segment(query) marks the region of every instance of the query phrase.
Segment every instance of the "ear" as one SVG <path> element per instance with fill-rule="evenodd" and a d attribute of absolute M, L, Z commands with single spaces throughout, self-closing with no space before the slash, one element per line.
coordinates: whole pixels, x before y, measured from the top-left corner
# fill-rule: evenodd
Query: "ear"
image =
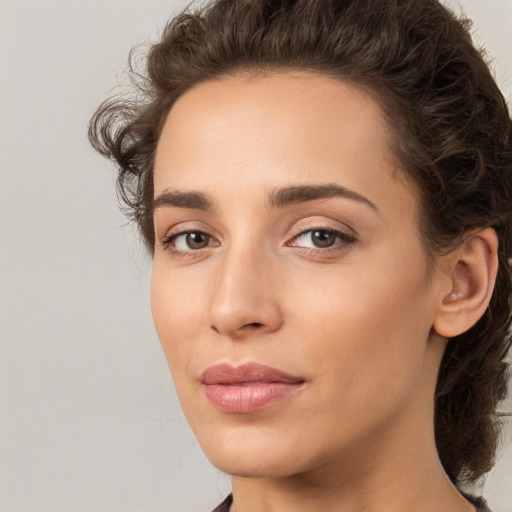
<path fill-rule="evenodd" d="M 494 287 L 498 266 L 498 240 L 496 232 L 491 228 L 486 228 L 482 230 L 470 233 L 461 245 L 449 255 L 449 264 L 446 270 L 448 279 L 448 284 L 441 296 L 441 302 L 436 315 L 433 327 L 438 334 L 447 338 L 459 335 L 471 328 L 483 315 L 490 301 Z"/>

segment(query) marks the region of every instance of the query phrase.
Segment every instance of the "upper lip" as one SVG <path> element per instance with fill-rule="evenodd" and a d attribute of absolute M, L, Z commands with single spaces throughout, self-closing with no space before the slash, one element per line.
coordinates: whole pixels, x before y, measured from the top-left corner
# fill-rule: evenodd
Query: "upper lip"
<path fill-rule="evenodd" d="M 274 382 L 295 384 L 299 383 L 303 383 L 305 379 L 284 372 L 278 369 L 262 364 L 250 362 L 235 366 L 228 363 L 222 363 L 214 365 L 208 368 L 201 374 L 200 379 L 202 383 L 207 385 L 216 384 L 231 384 L 257 382 L 266 382 L 270 383 Z"/>

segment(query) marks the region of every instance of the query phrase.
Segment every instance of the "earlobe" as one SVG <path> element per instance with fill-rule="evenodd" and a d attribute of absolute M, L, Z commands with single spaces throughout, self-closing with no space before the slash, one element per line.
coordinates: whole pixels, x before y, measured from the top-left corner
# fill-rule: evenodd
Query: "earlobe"
<path fill-rule="evenodd" d="M 451 255 L 450 265 L 448 271 L 450 286 L 449 292 L 443 295 L 434 323 L 434 330 L 443 337 L 450 338 L 461 334 L 469 329 L 481 318 L 488 306 L 494 287 L 498 266 L 498 239 L 495 231 L 491 228 L 487 228 L 469 234 L 464 241 Z"/>

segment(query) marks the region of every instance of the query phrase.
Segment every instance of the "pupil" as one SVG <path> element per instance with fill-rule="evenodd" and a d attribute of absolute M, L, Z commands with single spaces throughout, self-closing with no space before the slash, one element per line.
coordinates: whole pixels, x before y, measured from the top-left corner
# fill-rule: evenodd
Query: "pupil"
<path fill-rule="evenodd" d="M 318 247 L 329 247 L 333 245 L 335 240 L 335 234 L 325 231 L 315 231 L 312 235 L 314 244 Z"/>
<path fill-rule="evenodd" d="M 191 233 L 187 234 L 186 241 L 188 246 L 193 249 L 198 249 L 206 247 L 208 244 L 209 239 L 208 235 L 198 232 L 194 232 L 196 233 Z"/>

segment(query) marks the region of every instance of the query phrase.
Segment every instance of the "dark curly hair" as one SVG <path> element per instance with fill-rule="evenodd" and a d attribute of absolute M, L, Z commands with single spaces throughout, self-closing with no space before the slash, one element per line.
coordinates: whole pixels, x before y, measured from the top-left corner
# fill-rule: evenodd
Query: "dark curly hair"
<path fill-rule="evenodd" d="M 156 146 L 167 114 L 178 97 L 196 84 L 228 75 L 301 69 L 353 83 L 377 98 L 393 134 L 393 149 L 407 178 L 418 191 L 421 203 L 420 230 L 428 260 L 435 263 L 435 256 L 455 246 L 469 230 L 492 226 L 499 237 L 499 268 L 495 289 L 489 306 L 483 317 L 468 331 L 450 340 L 442 361 L 435 398 L 435 436 L 441 462 L 452 481 L 474 482 L 492 467 L 499 437 L 500 420 L 497 407 L 507 394 L 507 353 L 511 344 L 510 330 L 512 303 L 512 125 L 507 107 L 482 54 L 472 45 L 469 20 L 457 18 L 436 0 L 215 0 L 195 9 L 188 8 L 168 23 L 159 42 L 151 47 L 147 60 L 147 73 L 137 74 L 131 67 L 139 93 L 135 99 L 115 98 L 100 105 L 91 122 L 89 136 L 94 148 L 118 164 L 118 190 L 127 214 L 136 222 L 151 252 L 155 242 L 152 214 L 153 189 L 152 172 Z"/>

